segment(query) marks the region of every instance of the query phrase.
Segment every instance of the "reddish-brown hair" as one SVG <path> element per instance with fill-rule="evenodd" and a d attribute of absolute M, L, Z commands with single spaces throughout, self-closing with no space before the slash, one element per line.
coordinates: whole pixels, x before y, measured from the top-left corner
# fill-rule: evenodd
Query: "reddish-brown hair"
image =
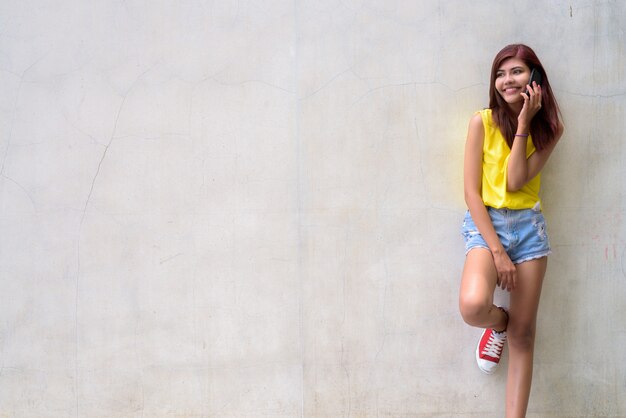
<path fill-rule="evenodd" d="M 494 121 L 501 131 L 509 146 L 511 148 L 518 124 L 517 117 L 495 88 L 496 73 L 504 61 L 510 58 L 517 58 L 521 60 L 531 69 L 535 69 L 541 73 L 542 79 L 541 87 L 542 91 L 542 107 L 532 119 L 530 127 L 530 133 L 536 149 L 541 150 L 554 140 L 560 128 L 560 110 L 553 93 L 546 72 L 534 51 L 528 46 L 521 44 L 513 44 L 505 47 L 498 53 L 494 59 L 491 72 L 489 95 L 489 106 L 492 110 L 492 114 Z"/>

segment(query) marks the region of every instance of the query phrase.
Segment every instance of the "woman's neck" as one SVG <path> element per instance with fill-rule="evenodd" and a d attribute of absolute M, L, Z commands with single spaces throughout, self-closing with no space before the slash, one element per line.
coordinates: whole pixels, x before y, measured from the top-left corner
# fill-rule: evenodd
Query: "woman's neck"
<path fill-rule="evenodd" d="M 524 103 L 522 100 L 522 102 L 518 102 L 510 104 L 508 104 L 509 107 L 513 113 L 517 115 L 520 113 Z"/>

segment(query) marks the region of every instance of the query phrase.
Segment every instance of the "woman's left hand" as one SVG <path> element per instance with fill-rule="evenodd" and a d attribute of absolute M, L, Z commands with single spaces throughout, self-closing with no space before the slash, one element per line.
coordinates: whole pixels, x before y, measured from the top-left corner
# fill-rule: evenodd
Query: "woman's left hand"
<path fill-rule="evenodd" d="M 534 81 L 532 86 L 527 84 L 527 92 L 520 93 L 524 98 L 524 103 L 522 108 L 518 117 L 518 123 L 527 126 L 529 126 L 532 119 L 537 113 L 541 108 L 542 94 L 541 86 Z"/>

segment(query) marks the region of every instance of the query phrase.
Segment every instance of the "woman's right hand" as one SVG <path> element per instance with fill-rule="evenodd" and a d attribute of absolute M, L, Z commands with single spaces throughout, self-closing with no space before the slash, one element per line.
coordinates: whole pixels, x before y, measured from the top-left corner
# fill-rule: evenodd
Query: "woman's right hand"
<path fill-rule="evenodd" d="M 531 85 L 526 86 L 527 91 L 520 94 L 524 97 L 524 102 L 518 118 L 518 125 L 522 125 L 525 126 L 523 133 L 527 133 L 527 129 L 530 125 L 530 123 L 534 116 L 538 113 L 541 108 L 542 98 L 542 92 L 541 87 L 534 80 Z"/>
<path fill-rule="evenodd" d="M 505 251 L 501 249 L 501 251 L 492 252 L 497 274 L 497 285 L 501 287 L 502 289 L 510 292 L 516 287 L 517 273 L 516 268 Z"/>

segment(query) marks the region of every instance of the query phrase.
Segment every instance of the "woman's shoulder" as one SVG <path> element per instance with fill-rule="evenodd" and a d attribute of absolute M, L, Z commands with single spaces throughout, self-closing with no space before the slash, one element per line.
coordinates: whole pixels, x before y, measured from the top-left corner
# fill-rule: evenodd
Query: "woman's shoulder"
<path fill-rule="evenodd" d="M 481 125 L 482 127 L 483 121 L 482 116 L 480 112 L 477 112 L 472 115 L 472 116 L 469 123 L 470 125 L 470 127 L 476 127 L 477 125 Z"/>
<path fill-rule="evenodd" d="M 492 119 L 492 114 L 491 109 L 487 108 L 483 109 L 475 112 L 470 120 L 470 125 L 475 124 L 479 124 L 483 126 L 483 127 L 488 125 L 491 123 Z"/>
<path fill-rule="evenodd" d="M 473 114 L 469 122 L 469 132 L 475 135 L 481 136 L 481 138 L 484 134 L 485 129 L 484 124 L 483 116 L 480 111 Z"/>

